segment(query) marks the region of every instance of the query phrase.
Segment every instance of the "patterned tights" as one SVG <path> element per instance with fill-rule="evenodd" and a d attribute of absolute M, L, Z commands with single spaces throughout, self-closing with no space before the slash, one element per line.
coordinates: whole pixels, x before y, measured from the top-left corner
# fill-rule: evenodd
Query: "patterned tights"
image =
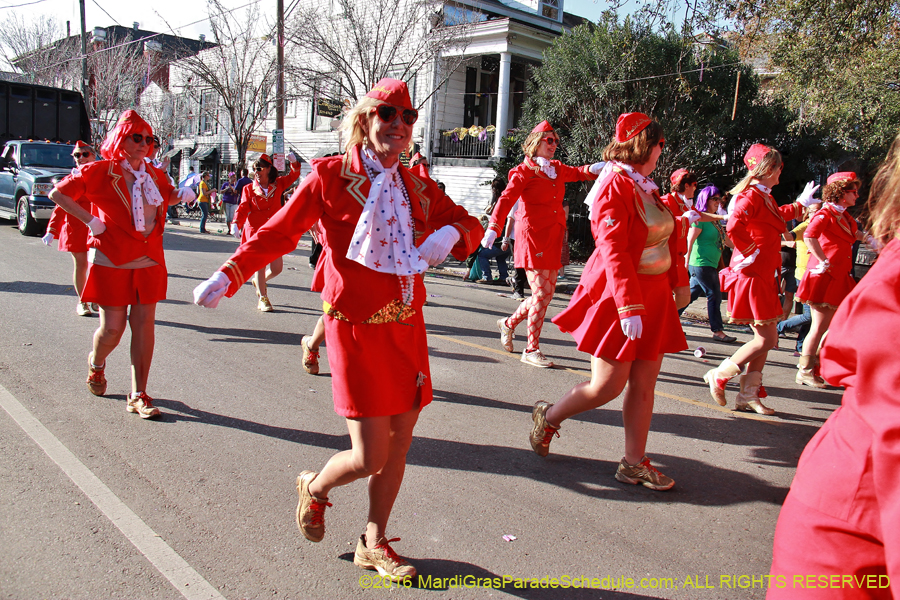
<path fill-rule="evenodd" d="M 531 351 L 539 349 L 539 340 L 546 312 L 552 299 L 558 275 L 558 270 L 527 270 L 526 274 L 532 294 L 530 298 L 523 302 L 512 316 L 507 318 L 507 326 L 513 329 L 527 317 L 528 325 L 528 342 L 526 351 Z"/>

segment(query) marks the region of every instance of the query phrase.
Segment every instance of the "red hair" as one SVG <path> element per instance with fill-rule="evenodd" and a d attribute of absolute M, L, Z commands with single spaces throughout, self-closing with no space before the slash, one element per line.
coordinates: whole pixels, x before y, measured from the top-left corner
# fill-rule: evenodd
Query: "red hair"
<path fill-rule="evenodd" d="M 122 142 L 128 136 L 135 133 L 139 133 L 146 130 L 151 137 L 153 133 L 152 128 L 136 111 L 129 109 L 121 115 L 115 127 L 109 131 L 105 139 L 100 148 L 103 157 L 108 160 L 120 161 L 126 158 L 122 149 Z"/>

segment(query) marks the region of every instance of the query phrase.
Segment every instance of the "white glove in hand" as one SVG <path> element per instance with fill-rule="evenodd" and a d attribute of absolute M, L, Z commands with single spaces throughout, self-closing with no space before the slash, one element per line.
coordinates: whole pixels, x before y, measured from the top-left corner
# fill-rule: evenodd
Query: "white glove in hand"
<path fill-rule="evenodd" d="M 287 160 L 291 163 L 295 163 L 299 160 L 294 152 L 289 152 L 286 156 Z"/>
<path fill-rule="evenodd" d="M 814 268 L 810 269 L 810 273 L 814 275 L 818 275 L 824 273 L 829 269 L 830 265 L 829 261 L 826 258 L 826 260 L 818 263 Z"/>
<path fill-rule="evenodd" d="M 606 165 L 606 162 L 598 162 L 593 164 L 588 168 L 591 173 L 596 175 L 599 174 Z"/>
<path fill-rule="evenodd" d="M 429 235 L 417 249 L 422 259 L 426 261 L 430 266 L 436 266 L 442 263 L 446 258 L 450 251 L 460 238 L 460 234 L 458 230 L 451 225 L 447 225 Z"/>
<path fill-rule="evenodd" d="M 813 195 L 820 187 L 811 181 L 807 183 L 802 193 L 798 197 L 796 201 L 805 207 L 809 207 L 812 204 L 821 202 L 813 197 Z"/>
<path fill-rule="evenodd" d="M 690 224 L 693 224 L 700 220 L 701 214 L 695 210 L 692 209 L 684 213 L 684 217 L 687 219 Z"/>
<path fill-rule="evenodd" d="M 196 195 L 191 188 L 186 187 L 178 189 L 177 197 L 183 202 L 188 204 L 192 202 L 196 199 Z"/>
<path fill-rule="evenodd" d="M 55 238 L 54 234 L 51 232 L 47 232 L 41 239 L 42 243 L 49 247 L 50 245 L 51 247 L 52 242 Z"/>
<path fill-rule="evenodd" d="M 481 242 L 482 247 L 490 249 L 493 245 L 495 241 L 499 234 L 494 230 L 490 229 L 485 232 L 485 234 Z"/>
<path fill-rule="evenodd" d="M 237 226 L 235 223 L 232 223 L 230 228 L 230 232 L 235 238 L 240 239 L 241 237 L 241 231 Z"/>
<path fill-rule="evenodd" d="M 743 258 L 736 266 L 732 268 L 735 271 L 739 271 L 746 267 L 750 265 L 754 262 L 760 251 L 761 250 L 757 249 L 749 256 Z"/>
<path fill-rule="evenodd" d="M 86 224 L 90 230 L 92 235 L 96 237 L 100 235 L 106 231 L 106 226 L 98 217 L 94 217 Z"/>
<path fill-rule="evenodd" d="M 884 247 L 883 243 L 875 238 L 870 234 L 865 237 L 864 242 L 870 248 L 877 253 L 879 254 Z"/>
<path fill-rule="evenodd" d="M 221 271 L 217 271 L 211 278 L 196 287 L 193 292 L 194 303 L 200 306 L 208 308 L 216 308 L 220 300 L 226 292 L 230 283 L 229 278 Z"/>
<path fill-rule="evenodd" d="M 631 340 L 634 340 L 641 337 L 642 331 L 642 320 L 640 316 L 632 316 L 620 319 L 620 325 L 625 336 Z"/>

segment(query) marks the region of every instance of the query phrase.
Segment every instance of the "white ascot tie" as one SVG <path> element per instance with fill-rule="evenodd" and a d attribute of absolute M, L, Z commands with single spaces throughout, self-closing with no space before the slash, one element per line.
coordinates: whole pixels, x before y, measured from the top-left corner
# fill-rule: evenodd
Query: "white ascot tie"
<path fill-rule="evenodd" d="M 539 166 L 541 170 L 545 175 L 551 179 L 556 179 L 557 175 L 555 168 L 551 163 L 550 160 L 542 157 L 533 157 L 533 159 Z"/>
<path fill-rule="evenodd" d="M 839 215 L 841 215 L 846 211 L 846 207 L 830 202 L 826 202 L 825 204 Z"/>
<path fill-rule="evenodd" d="M 139 232 L 145 231 L 144 201 L 153 206 L 160 206 L 164 201 L 156 185 L 151 176 L 146 170 L 146 166 L 144 162 L 141 163 L 140 170 L 135 171 L 127 161 L 123 160 L 120 165 L 124 170 L 129 172 L 135 177 L 135 181 L 132 187 L 131 193 L 132 199 L 132 211 L 135 230 Z"/>
<path fill-rule="evenodd" d="M 367 148 L 360 152 L 361 159 L 372 180 L 368 196 L 350 242 L 346 257 L 375 271 L 405 277 L 413 277 L 428 270 L 428 263 L 422 259 L 415 245 L 413 224 L 409 199 L 398 170 L 399 161 L 390 168 L 385 168 L 377 157 Z"/>
<path fill-rule="evenodd" d="M 600 172 L 591 190 L 584 201 L 589 208 L 589 219 L 592 220 L 599 195 L 604 183 L 612 174 L 618 170 L 633 179 L 638 186 L 647 194 L 653 195 L 653 192 L 659 189 L 653 180 L 636 172 L 632 166 L 627 164 L 616 161 L 608 161 Z"/>

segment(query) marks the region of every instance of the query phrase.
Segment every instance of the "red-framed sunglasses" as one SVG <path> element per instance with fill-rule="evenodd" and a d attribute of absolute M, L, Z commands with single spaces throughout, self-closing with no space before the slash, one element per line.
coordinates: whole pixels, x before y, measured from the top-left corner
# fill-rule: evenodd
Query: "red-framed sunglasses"
<path fill-rule="evenodd" d="M 392 105 L 386 104 L 381 104 L 373 109 L 381 121 L 386 124 L 392 123 L 397 117 L 399 112 L 402 121 L 407 125 L 414 125 L 418 118 L 418 111 L 414 109 L 400 109 Z"/>

